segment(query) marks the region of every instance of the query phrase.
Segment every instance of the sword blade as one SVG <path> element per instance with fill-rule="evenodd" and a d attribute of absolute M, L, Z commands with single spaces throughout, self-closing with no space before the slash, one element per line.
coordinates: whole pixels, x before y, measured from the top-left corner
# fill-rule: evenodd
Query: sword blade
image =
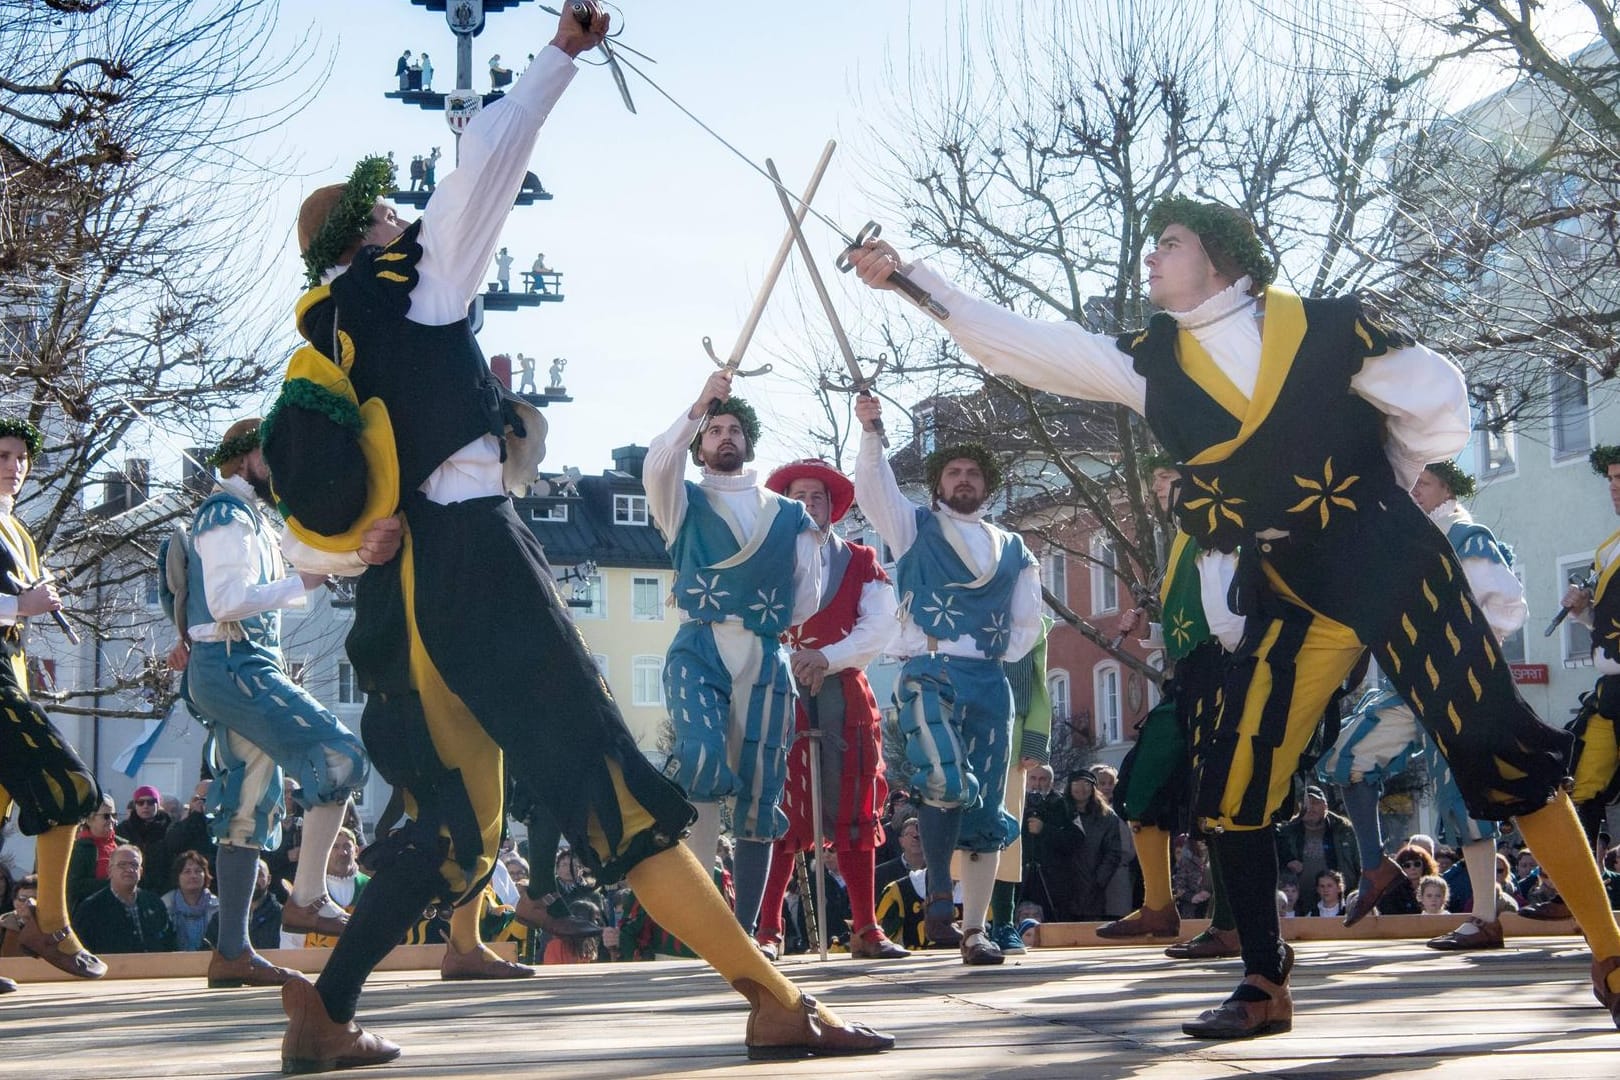
<path fill-rule="evenodd" d="M 818 190 L 837 144 L 829 139 L 806 188 L 797 211 L 788 210 L 790 226 L 771 262 L 752 309 L 741 331 L 727 362 L 727 366 L 734 368 L 738 366 L 762 317 L 768 299 L 793 249 L 796 237 L 802 236 L 800 227 L 809 208 L 810 201 Z"/>
<path fill-rule="evenodd" d="M 870 381 L 864 376 L 839 318 L 801 226 L 803 214 L 796 215 L 793 208 L 782 194 L 784 190 L 773 161 L 767 157 L 766 164 L 769 174 L 775 182 L 779 200 L 790 225 L 790 236 L 797 246 L 806 269 L 829 323 L 853 385 L 862 394 L 869 393 Z M 881 420 L 873 426 L 886 448 L 889 444 Z"/>
<path fill-rule="evenodd" d="M 819 706 L 814 694 L 802 684 L 805 706 L 811 729 L 807 736 L 811 739 L 808 755 L 809 759 L 813 842 L 816 855 L 816 873 L 817 879 L 816 900 L 819 954 L 822 961 L 828 960 L 829 944 L 829 928 L 827 922 L 827 898 L 822 817 L 821 755 Z"/>

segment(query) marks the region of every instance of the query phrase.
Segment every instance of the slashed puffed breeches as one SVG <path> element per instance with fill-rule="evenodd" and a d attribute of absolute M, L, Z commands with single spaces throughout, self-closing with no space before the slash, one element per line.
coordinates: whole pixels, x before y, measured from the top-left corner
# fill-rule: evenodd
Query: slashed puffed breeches
<path fill-rule="evenodd" d="M 681 625 L 668 652 L 664 672 L 666 699 L 675 731 L 674 749 L 665 771 L 695 803 L 731 801 L 733 833 L 740 839 L 774 841 L 787 833 L 788 820 L 781 808 L 787 772 L 787 753 L 796 699 L 786 650 L 777 642 L 757 636 L 736 625 L 689 622 Z"/>
<path fill-rule="evenodd" d="M 1617 744 L 1616 721 L 1620 716 L 1620 674 L 1599 677 L 1593 690 L 1582 697 L 1581 708 L 1567 729 L 1574 737 L 1571 770 L 1575 782 L 1571 798 L 1578 806 L 1596 800 L 1606 807 L 1620 792 L 1620 748 Z"/>
<path fill-rule="evenodd" d="M 971 852 L 999 852 L 1019 836 L 1019 822 L 1004 809 L 1014 715 L 1012 693 L 1000 661 L 938 655 L 913 657 L 905 662 L 895 694 L 905 759 L 911 768 L 910 783 L 928 805 L 963 810 L 958 847 Z"/>
<path fill-rule="evenodd" d="M 212 730 L 211 765 L 215 782 L 209 790 L 208 807 L 213 816 L 215 839 L 224 844 L 262 848 L 276 844 L 283 811 L 283 773 L 295 779 L 310 805 L 338 804 L 363 789 L 370 770 L 360 739 L 286 674 L 280 651 L 251 641 L 194 643 L 186 673 L 185 695 Z"/>
<path fill-rule="evenodd" d="M 100 804 L 101 792 L 93 775 L 40 708 L 8 679 L 0 679 L 0 821 L 4 820 L 14 803 L 19 809 L 18 829 L 25 835 L 36 836 L 58 826 L 78 824 Z"/>
<path fill-rule="evenodd" d="M 1468 589 L 1461 565 L 1438 533 L 1413 569 L 1415 581 L 1396 597 L 1380 632 L 1365 643 L 1450 767 L 1470 818 L 1496 822 L 1544 807 L 1564 781 L 1569 736 L 1541 722 L 1520 696 L 1488 623 Z M 1265 567 L 1273 594 L 1263 617 L 1252 618 L 1245 644 L 1250 653 L 1234 662 L 1212 723 L 1193 732 L 1195 806 L 1205 824 L 1245 830 L 1267 826 L 1290 792 L 1292 777 L 1332 695 L 1356 663 L 1364 644 L 1350 628 L 1303 605 L 1269 564 Z"/>

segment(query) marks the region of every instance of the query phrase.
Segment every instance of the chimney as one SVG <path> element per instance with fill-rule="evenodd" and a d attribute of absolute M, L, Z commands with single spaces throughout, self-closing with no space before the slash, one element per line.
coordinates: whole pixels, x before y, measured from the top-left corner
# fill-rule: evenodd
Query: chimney
<path fill-rule="evenodd" d="M 140 505 L 150 498 L 150 463 L 148 459 L 128 458 L 124 467 L 123 476 L 128 487 L 127 506 L 131 508 Z"/>
<path fill-rule="evenodd" d="M 214 483 L 213 470 L 201 464 L 213 451 L 205 447 L 190 447 L 182 461 L 182 492 L 205 498 L 212 490 Z"/>
<path fill-rule="evenodd" d="M 611 450 L 615 470 L 628 474 L 639 480 L 643 478 L 643 466 L 647 451 L 647 447 L 632 444 Z"/>

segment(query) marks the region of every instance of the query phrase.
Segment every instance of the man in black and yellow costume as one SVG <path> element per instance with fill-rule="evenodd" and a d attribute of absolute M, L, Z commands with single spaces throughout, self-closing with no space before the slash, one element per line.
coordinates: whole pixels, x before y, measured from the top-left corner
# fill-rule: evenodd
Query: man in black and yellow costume
<path fill-rule="evenodd" d="M 1122 763 L 1114 806 L 1131 826 L 1143 880 L 1143 903 L 1137 911 L 1097 929 L 1098 936 L 1115 939 L 1177 935 L 1181 924 L 1172 887 L 1171 836 L 1189 826 L 1191 734 L 1204 730 L 1226 671 L 1228 653 L 1238 647 L 1244 622 L 1227 608 L 1227 595 L 1234 571 L 1235 555 L 1202 549 L 1189 534 L 1175 532 L 1159 591 L 1159 622 L 1152 625 L 1149 643 L 1162 648 L 1173 678 L 1164 685 L 1164 699 L 1141 722 L 1136 740 Z M 1223 868 L 1212 846 L 1210 861 L 1212 903 L 1209 928 L 1190 940 L 1170 945 L 1166 954 L 1178 959 L 1205 959 L 1236 955 L 1236 934 L 1225 899 Z M 1148 458 L 1152 491 L 1162 511 L 1168 512 L 1182 478 L 1172 459 L 1162 453 Z M 1135 629 L 1135 610 L 1120 620 L 1121 634 Z"/>
<path fill-rule="evenodd" d="M 370 883 L 317 984 L 295 979 L 282 992 L 290 1023 L 282 1050 L 284 1072 L 316 1071 L 390 1060 L 399 1048 L 362 1030 L 352 1021 L 363 980 L 435 898 L 471 901 L 493 869 L 503 829 L 506 766 L 531 790 L 604 881 L 625 877 L 655 919 L 710 961 L 752 1005 L 746 1042 L 752 1058 L 870 1052 L 892 1046 L 893 1039 L 847 1023 L 802 994 L 762 957 L 679 839 L 693 818 L 692 806 L 643 758 L 565 608 L 536 539 L 515 513 L 507 491 L 534 476 L 545 426 L 538 413 L 502 390 L 481 355 L 467 316 L 547 115 L 575 73 L 573 57 L 602 43 L 608 20 L 593 4 L 570 4 L 552 41 L 500 102 L 482 111 L 461 136 L 460 167 L 440 184 L 422 219 L 405 229 L 378 199 L 391 180 L 385 160 L 367 159 L 348 184 L 317 190 L 301 207 L 298 233 L 313 287 L 297 304 L 298 326 L 309 345 L 296 354 L 262 440 L 293 539 L 286 552 L 299 569 L 350 571 L 367 523 L 402 511 L 405 527 L 400 554 L 363 570 L 348 651 L 368 696 L 361 732 L 378 771 L 407 792 L 414 823 L 373 848 Z"/>
<path fill-rule="evenodd" d="M 1614 587 L 1613 579 L 1620 566 L 1620 530 L 1599 545 L 1594 556 L 1591 585 L 1571 585 L 1561 601 L 1572 617 L 1592 629 L 1593 662 L 1598 677 L 1593 689 L 1582 697 L 1580 709 L 1568 728 L 1575 738 L 1571 769 L 1575 781 L 1573 797 L 1589 843 L 1594 845 L 1604 825 L 1607 808 L 1620 794 L 1620 750 L 1617 746 L 1617 722 L 1620 718 L 1620 588 Z M 1597 446 L 1589 455 L 1593 470 L 1607 481 L 1610 499 L 1616 513 L 1620 515 L 1620 445 Z M 1546 913 L 1550 916 L 1563 915 L 1561 904 Z"/>
<path fill-rule="evenodd" d="M 41 432 L 25 419 L 0 418 L 0 824 L 16 805 L 19 831 L 34 838 L 39 886 L 34 917 L 19 931 L 21 947 L 73 976 L 97 979 L 106 973 L 106 965 L 80 943 L 70 924 L 67 903 L 68 863 L 79 824 L 101 805 L 101 793 L 95 778 L 42 709 L 30 699 L 25 643 L 26 619 L 62 609 L 55 588 L 42 572 L 33 539 L 15 514 L 16 499 L 42 447 Z M 16 989 L 12 981 L 0 978 L 0 993 Z"/>
<path fill-rule="evenodd" d="M 1424 464 L 1451 458 L 1469 439 L 1468 395 L 1461 371 L 1439 355 L 1377 325 L 1355 297 L 1306 300 L 1269 284 L 1275 271 L 1248 219 L 1230 207 L 1171 196 L 1156 206 L 1143 226 L 1157 246 L 1145 259 L 1149 297 L 1160 310 L 1143 332 L 1114 337 L 1089 333 L 1073 322 L 1038 322 L 967 295 L 922 264 L 906 272 L 950 312 L 942 324 L 985 368 L 1050 392 L 1122 404 L 1143 415 L 1184 476 L 1175 510 L 1182 528 L 1205 549 L 1240 553 L 1232 604 L 1248 623 L 1210 730 L 1194 742 L 1194 813 L 1213 830 L 1242 944 L 1245 978 L 1229 1000 L 1183 1027 L 1196 1037 L 1238 1038 L 1289 1030 L 1293 1008 L 1287 982 L 1293 954 L 1281 942 L 1275 900 L 1278 864 L 1269 824 L 1291 791 L 1293 776 L 1334 692 L 1369 648 L 1445 755 L 1474 818 L 1512 819 L 1558 884 L 1593 948 L 1593 991 L 1620 1024 L 1620 936 L 1565 785 L 1569 735 L 1542 723 L 1521 698 L 1449 543 L 1407 493 Z M 853 261 L 867 284 L 882 288 L 901 261 L 892 247 L 874 240 Z"/>

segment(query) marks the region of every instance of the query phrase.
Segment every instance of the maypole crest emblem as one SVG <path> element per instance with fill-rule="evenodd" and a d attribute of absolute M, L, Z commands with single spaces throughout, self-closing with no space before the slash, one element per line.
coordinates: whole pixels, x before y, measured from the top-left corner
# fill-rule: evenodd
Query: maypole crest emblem
<path fill-rule="evenodd" d="M 483 104 L 481 95 L 474 90 L 458 89 L 449 92 L 446 96 L 445 115 L 448 126 L 458 136 L 462 134 L 470 122 L 481 110 Z"/>
<path fill-rule="evenodd" d="M 485 22 L 483 0 L 451 0 L 446 5 L 446 20 L 452 32 L 458 35 L 478 35 L 482 30 Z"/>

